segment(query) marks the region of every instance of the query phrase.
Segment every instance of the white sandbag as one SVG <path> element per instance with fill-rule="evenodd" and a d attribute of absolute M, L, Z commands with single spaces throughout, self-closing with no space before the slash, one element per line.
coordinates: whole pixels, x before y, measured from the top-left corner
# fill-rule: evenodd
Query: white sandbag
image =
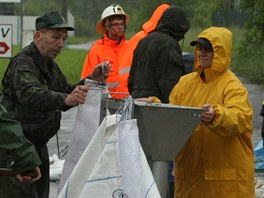
<path fill-rule="evenodd" d="M 74 125 L 72 133 L 71 142 L 70 140 L 69 147 L 65 159 L 65 161 L 58 189 L 58 193 L 60 192 L 72 171 L 79 160 L 83 152 L 91 140 L 99 126 L 100 118 L 100 110 L 102 94 L 106 91 L 97 87 L 91 87 L 87 95 L 85 103 L 78 106 L 78 108 Z"/>
<path fill-rule="evenodd" d="M 128 197 L 139 198 L 160 198 L 160 194 L 157 187 L 155 182 L 150 168 L 143 150 L 140 144 L 139 139 L 139 133 L 137 125 L 136 119 L 132 119 L 134 120 L 129 120 L 121 122 L 118 130 L 119 134 L 119 146 L 120 160 L 122 176 L 122 181 L 121 186 L 123 190 Z"/>
<path fill-rule="evenodd" d="M 139 198 L 143 197 L 156 198 L 160 198 L 160 195 L 143 151 L 139 142 L 138 135 L 138 129 L 136 124 L 136 120 L 131 120 L 123 121 L 119 124 L 115 124 L 118 119 L 113 115 L 105 118 L 90 143 L 87 147 L 73 171 L 66 184 L 59 195 L 59 198 L 68 198 L 101 197 L 108 198 L 115 197 L 128 197 Z"/>
<path fill-rule="evenodd" d="M 68 197 L 69 198 L 79 197 L 79 196 L 81 192 L 84 187 L 85 183 L 92 171 L 106 143 L 112 134 L 112 130 L 110 130 L 116 122 L 116 115 L 111 115 L 113 116 L 107 116 L 103 121 L 97 130 L 95 135 L 88 146 L 87 147 L 84 152 L 71 174 L 71 175 L 68 179 L 67 183 L 65 184 L 58 197 L 64 198 Z"/>
<path fill-rule="evenodd" d="M 65 160 L 63 159 L 64 160 L 59 159 L 57 155 L 55 154 L 53 154 L 53 155 L 49 157 L 50 163 L 50 180 L 52 181 L 56 181 L 60 180 L 62 173 L 63 168 Z"/>

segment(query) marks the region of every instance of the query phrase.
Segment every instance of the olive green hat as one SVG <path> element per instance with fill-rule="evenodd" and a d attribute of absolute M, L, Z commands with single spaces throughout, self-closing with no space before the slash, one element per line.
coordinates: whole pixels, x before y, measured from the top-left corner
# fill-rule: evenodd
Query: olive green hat
<path fill-rule="evenodd" d="M 53 29 L 57 29 L 64 28 L 68 30 L 69 31 L 74 31 L 74 27 L 69 26 L 65 21 L 64 17 L 57 11 L 50 11 L 41 16 L 36 19 L 35 28 L 38 32 L 38 30 L 44 28 Z"/>

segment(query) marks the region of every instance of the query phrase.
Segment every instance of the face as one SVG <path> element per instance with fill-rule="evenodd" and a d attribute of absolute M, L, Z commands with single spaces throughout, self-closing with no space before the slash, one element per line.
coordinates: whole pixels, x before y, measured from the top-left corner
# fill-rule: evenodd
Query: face
<path fill-rule="evenodd" d="M 210 51 L 206 50 L 203 48 L 199 46 L 197 46 L 198 51 L 198 55 L 200 60 L 201 67 L 206 68 L 210 68 L 212 66 L 214 54 L 213 55 L 213 51 Z"/>
<path fill-rule="evenodd" d="M 68 37 L 66 29 L 43 29 L 41 30 L 36 32 L 35 37 L 35 42 L 41 54 L 45 61 L 46 62 L 47 62 L 51 59 L 53 59 L 60 53 L 62 48 L 64 47 L 64 43 Z"/>
<path fill-rule="evenodd" d="M 112 20 L 109 24 L 110 25 L 106 27 L 106 29 L 108 33 L 108 37 L 113 40 L 118 40 L 123 36 L 125 29 L 125 23 L 123 19 L 116 19 Z"/>

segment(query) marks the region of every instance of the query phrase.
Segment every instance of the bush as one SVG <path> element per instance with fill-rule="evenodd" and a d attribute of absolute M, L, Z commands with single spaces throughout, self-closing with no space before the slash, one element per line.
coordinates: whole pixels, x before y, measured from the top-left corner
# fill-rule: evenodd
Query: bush
<path fill-rule="evenodd" d="M 237 75 L 241 76 L 249 80 L 250 82 L 258 84 L 262 86 L 264 86 L 264 80 L 263 75 L 264 77 L 263 63 L 263 59 L 264 47 L 258 48 L 254 47 L 250 52 L 248 52 L 247 56 L 241 56 L 239 53 L 235 58 L 235 60 L 233 60 L 232 68 Z"/>

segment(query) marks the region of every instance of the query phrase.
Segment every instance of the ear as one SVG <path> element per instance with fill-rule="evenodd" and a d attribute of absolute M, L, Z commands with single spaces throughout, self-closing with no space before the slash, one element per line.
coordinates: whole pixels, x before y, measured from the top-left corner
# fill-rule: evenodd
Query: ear
<path fill-rule="evenodd" d="M 41 37 L 41 32 L 40 31 L 36 31 L 34 37 L 36 41 L 39 41 Z"/>

